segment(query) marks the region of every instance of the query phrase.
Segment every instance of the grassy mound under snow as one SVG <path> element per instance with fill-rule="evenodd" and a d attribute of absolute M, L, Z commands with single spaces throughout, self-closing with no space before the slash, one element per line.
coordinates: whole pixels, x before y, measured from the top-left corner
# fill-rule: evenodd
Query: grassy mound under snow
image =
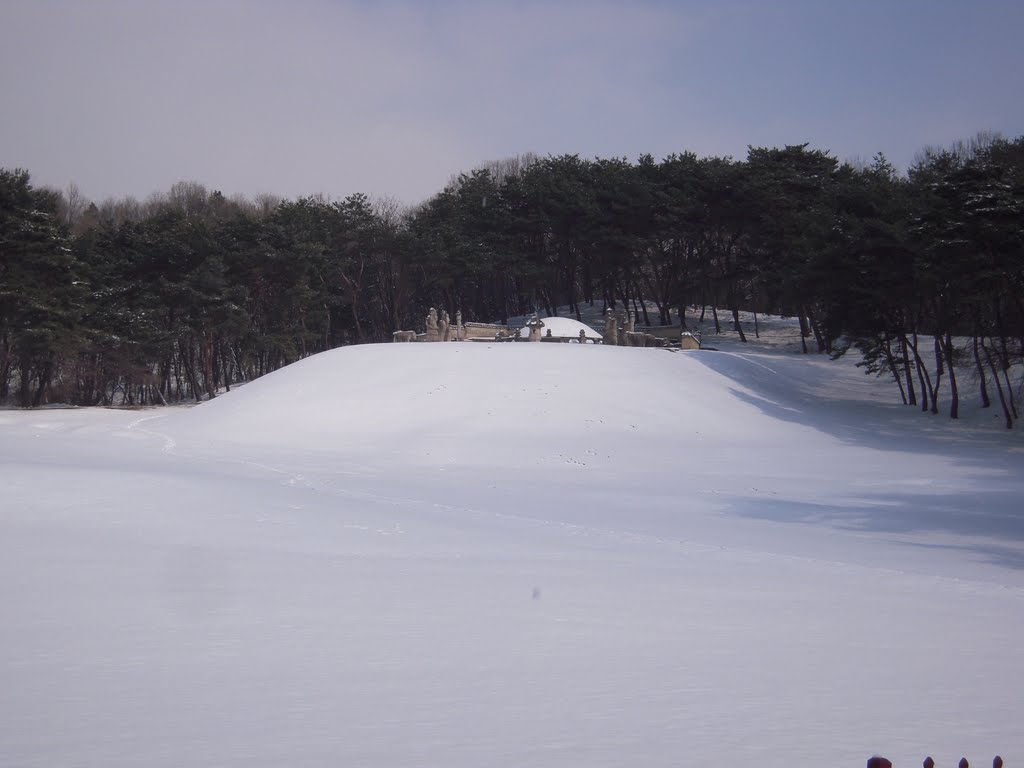
<path fill-rule="evenodd" d="M 411 458 L 444 457 L 470 465 L 501 464 L 528 452 L 579 453 L 578 460 L 587 464 L 584 449 L 619 456 L 640 452 L 645 461 L 678 460 L 680 444 L 693 436 L 707 443 L 761 442 L 796 429 L 752 403 L 736 380 L 749 363 L 717 353 L 570 345 L 469 344 L 368 345 L 338 349 L 301 361 L 178 416 L 169 425 L 196 439 L 357 454 L 387 449 Z M 706 364 L 708 355 L 717 355 L 716 370 Z"/>

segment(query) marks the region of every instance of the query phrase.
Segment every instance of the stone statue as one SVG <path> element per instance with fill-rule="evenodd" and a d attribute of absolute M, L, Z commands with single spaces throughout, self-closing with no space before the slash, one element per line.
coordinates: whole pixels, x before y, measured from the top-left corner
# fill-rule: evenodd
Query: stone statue
<path fill-rule="evenodd" d="M 617 319 L 613 310 L 609 308 L 606 312 L 603 334 L 603 343 L 610 345 L 618 345 L 618 339 Z"/>
<path fill-rule="evenodd" d="M 542 337 L 542 330 L 545 324 L 540 319 L 536 312 L 527 323 L 526 326 L 529 330 L 529 335 L 528 340 L 532 342 L 535 341 L 541 341 Z"/>
<path fill-rule="evenodd" d="M 626 340 L 625 336 L 629 329 L 629 313 L 628 309 L 624 309 L 616 314 L 617 328 L 617 344 L 621 346 L 626 346 Z"/>
<path fill-rule="evenodd" d="M 440 319 L 438 323 L 438 330 L 440 341 L 450 341 L 450 321 L 448 312 L 446 311 L 442 311 Z"/>
<path fill-rule="evenodd" d="M 455 339 L 459 341 L 463 340 L 465 335 L 464 333 L 461 310 L 457 310 L 455 321 Z"/>
<path fill-rule="evenodd" d="M 438 341 L 439 339 L 438 314 L 436 309 L 431 306 L 426 321 L 426 341 Z"/>

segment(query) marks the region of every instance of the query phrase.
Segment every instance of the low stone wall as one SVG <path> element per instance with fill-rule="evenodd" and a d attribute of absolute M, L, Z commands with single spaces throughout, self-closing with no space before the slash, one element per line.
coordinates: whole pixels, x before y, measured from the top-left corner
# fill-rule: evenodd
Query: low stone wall
<path fill-rule="evenodd" d="M 412 331 L 396 331 L 393 335 L 394 342 L 427 341 L 527 341 L 520 334 L 520 329 L 497 323 L 461 322 L 461 312 L 456 313 L 456 322 L 450 323 L 447 312 L 439 313 L 432 307 L 426 321 L 426 333 L 416 333 Z M 663 326 L 635 327 L 631 315 L 620 325 L 620 317 L 609 311 L 606 316 L 602 340 L 592 339 L 596 343 L 641 347 L 653 347 L 678 346 L 684 349 L 699 349 L 701 345 L 699 336 L 683 330 L 680 326 Z M 529 341 L 552 341 L 585 343 L 586 339 L 553 338 L 544 333 L 543 321 L 535 316 L 526 326 L 530 331 Z"/>
<path fill-rule="evenodd" d="M 673 345 L 678 344 L 683 349 L 700 349 L 701 345 L 699 336 L 678 326 L 664 326 L 637 327 L 636 332 L 661 340 Z"/>
<path fill-rule="evenodd" d="M 667 339 L 658 337 L 651 334 L 639 331 L 626 331 L 623 338 L 624 346 L 639 347 L 662 347 L 667 346 Z"/>
<path fill-rule="evenodd" d="M 683 349 L 701 349 L 701 342 L 699 337 L 689 332 L 683 332 L 680 337 L 680 347 Z"/>
<path fill-rule="evenodd" d="M 514 332 L 506 325 L 471 322 L 462 324 L 462 329 L 459 335 L 459 339 L 465 341 L 494 341 L 499 333 L 501 333 L 507 336 Z"/>
<path fill-rule="evenodd" d="M 672 341 L 678 341 L 680 334 L 685 331 L 680 326 L 674 325 L 669 325 L 665 326 L 636 326 L 635 331 L 651 335 L 657 338 L 663 338 Z"/>

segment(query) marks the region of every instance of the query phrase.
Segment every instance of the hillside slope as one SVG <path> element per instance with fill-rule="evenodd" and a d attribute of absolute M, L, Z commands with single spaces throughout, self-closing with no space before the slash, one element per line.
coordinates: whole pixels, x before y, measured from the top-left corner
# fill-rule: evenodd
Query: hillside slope
<path fill-rule="evenodd" d="M 700 519 L 709 526 L 722 511 L 759 519 L 827 523 L 834 529 L 979 537 L 1003 557 L 1021 557 L 1015 543 L 1024 537 L 1024 518 L 1017 513 L 1017 469 L 1022 458 L 1018 436 L 993 435 L 948 423 L 936 433 L 934 420 L 883 400 L 893 393 L 851 365 L 806 356 L 566 345 L 475 344 L 369 345 L 340 349 L 310 358 L 203 405 L 165 420 L 159 428 L 198 452 L 224 443 L 227 454 L 268 465 L 320 474 L 322 483 L 333 483 L 341 472 L 350 487 L 362 476 L 386 479 L 394 489 L 430 498 L 440 470 L 448 474 L 438 495 L 445 504 L 474 492 L 482 484 L 511 494 L 505 503 L 525 509 L 542 509 L 548 496 L 575 493 L 581 502 L 559 511 L 566 522 L 621 526 L 621 512 L 587 504 L 589 498 L 644 499 L 626 520 L 632 529 L 663 535 L 692 534 Z"/>
<path fill-rule="evenodd" d="M 193 408 L 130 412 L 87 410 L 0 413 L 0 612 L 0 738 L 3 760 L 21 766 L 341 765 L 498 766 L 753 764 L 859 765 L 876 750 L 900 765 L 916 765 L 928 752 L 942 765 L 1024 754 L 1016 700 L 1024 676 L 1024 533 L 1020 439 L 997 431 L 927 418 L 891 404 L 892 392 L 850 366 L 763 349 L 688 352 L 548 344 L 397 344 L 345 348 L 316 356 Z"/>

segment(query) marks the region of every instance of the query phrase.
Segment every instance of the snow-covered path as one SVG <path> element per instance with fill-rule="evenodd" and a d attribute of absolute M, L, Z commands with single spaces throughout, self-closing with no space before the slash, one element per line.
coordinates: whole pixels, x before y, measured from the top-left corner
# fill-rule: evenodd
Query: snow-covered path
<path fill-rule="evenodd" d="M 941 765 L 1024 756 L 1018 709 L 1024 674 L 1024 520 L 1015 503 L 1024 490 L 1020 438 L 971 425 L 948 425 L 881 403 L 871 381 L 840 365 L 765 353 L 689 353 L 556 345 L 384 345 L 344 349 L 313 358 L 197 408 L 138 412 L 87 410 L 0 413 L 0 766 L 363 765 L 683 765 L 711 763 L 860 765 L 875 750 L 909 766 L 931 753 Z"/>

